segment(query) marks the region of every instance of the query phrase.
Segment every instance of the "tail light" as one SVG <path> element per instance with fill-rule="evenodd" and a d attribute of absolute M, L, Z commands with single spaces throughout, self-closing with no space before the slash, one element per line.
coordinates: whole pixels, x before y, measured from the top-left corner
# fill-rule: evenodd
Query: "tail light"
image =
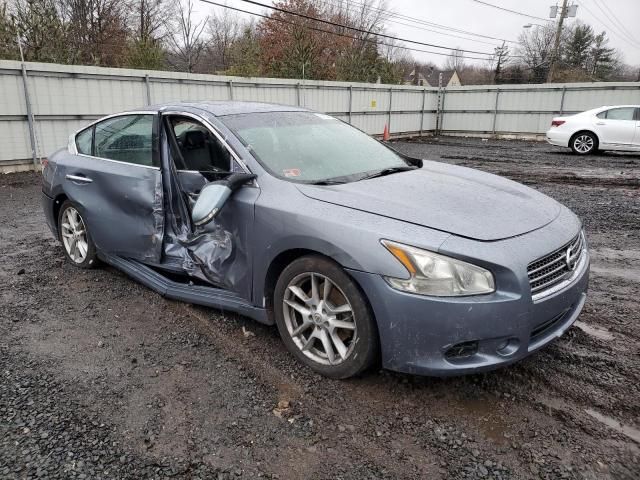
<path fill-rule="evenodd" d="M 551 125 L 553 127 L 557 127 L 562 125 L 567 122 L 563 120 L 552 120 Z"/>

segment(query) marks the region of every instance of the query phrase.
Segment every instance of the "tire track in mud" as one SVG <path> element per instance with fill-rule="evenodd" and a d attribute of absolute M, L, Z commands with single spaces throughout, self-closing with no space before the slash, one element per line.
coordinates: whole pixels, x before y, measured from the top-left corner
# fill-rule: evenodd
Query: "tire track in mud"
<path fill-rule="evenodd" d="M 640 333 L 638 301 L 640 286 L 635 280 L 640 270 L 637 262 L 632 262 L 640 248 L 640 196 L 636 187 L 640 172 L 640 155 L 618 155 L 573 159 L 569 163 L 576 172 L 567 178 L 567 156 L 563 154 L 547 154 L 547 147 L 528 144 L 526 148 L 513 148 L 514 158 L 526 160 L 503 162 L 505 149 L 488 147 L 468 142 L 464 147 L 450 141 L 450 146 L 465 151 L 460 155 L 453 155 L 435 145 L 424 145 L 424 157 L 440 158 L 453 163 L 463 160 L 467 165 L 530 183 L 574 209 L 586 222 L 588 234 L 592 229 L 598 232 L 591 240 L 591 247 L 607 253 L 594 256 L 590 296 L 580 320 L 588 326 L 596 326 L 607 330 L 616 336 L 609 341 L 580 331 L 575 327 L 559 341 L 512 370 L 526 372 L 506 382 L 505 388 L 514 394 L 524 391 L 531 404 L 547 409 L 549 402 L 556 407 L 551 413 L 570 428 L 585 429 L 590 435 L 605 438 L 613 432 L 609 426 L 604 433 L 592 415 L 586 411 L 597 405 L 598 412 L 636 429 L 640 414 L 638 361 L 640 357 L 638 340 Z M 635 478 L 640 470 L 637 448 L 619 435 L 615 435 L 621 461 L 631 466 L 616 473 L 623 478 Z M 591 174 L 594 168 L 603 169 L 608 161 L 608 171 L 603 182 Z M 558 173 L 549 171 L 548 165 L 555 165 Z M 479 155 L 469 154 L 469 147 L 473 147 Z M 548 399 L 540 403 L 541 393 Z M 544 167 L 535 164 L 542 159 Z M 591 175 L 574 180 L 579 175 Z M 618 177 L 607 177 L 612 173 Z"/>
<path fill-rule="evenodd" d="M 496 372 L 451 379 L 430 379 L 377 371 L 348 382 L 329 381 L 299 367 L 284 349 L 274 329 L 255 324 L 248 319 L 163 299 L 110 268 L 82 274 L 62 262 L 62 255 L 39 215 L 37 176 L 17 175 L 1 184 L 0 199 L 6 207 L 0 214 L 2 244 L 11 244 L 11 254 L 1 258 L 0 314 L 8 326 L 12 338 L 22 339 L 10 347 L 25 349 L 60 380 L 76 380 L 67 393 L 80 401 L 80 408 L 125 419 L 114 423 L 114 436 L 143 458 L 163 462 L 159 454 L 175 451 L 174 463 L 182 459 L 232 474 L 236 467 L 248 473 L 279 473 L 281 478 L 338 478 L 638 478 L 640 459 L 634 438 L 605 423 L 611 419 L 633 429 L 638 427 L 638 353 L 640 288 L 627 277 L 612 274 L 614 268 L 638 270 L 633 252 L 639 252 L 640 204 L 636 191 L 626 188 L 560 184 L 542 179 L 535 186 L 575 209 L 584 219 L 594 250 L 594 264 L 605 271 L 594 271 L 591 296 L 580 320 L 590 327 L 606 328 L 615 338 L 608 341 L 573 327 L 564 338 L 521 363 Z M 522 143 L 485 151 L 474 167 L 507 170 L 519 167 L 504 152 L 531 159 L 523 168 L 535 168 L 535 161 L 560 166 L 573 158 Z M 450 141 L 440 154 L 450 155 L 452 148 L 471 158 L 479 146 L 469 141 L 465 147 Z M 631 161 L 625 168 L 638 169 L 638 160 L 616 155 L 612 170 Z M 426 158 L 438 146 L 419 145 Z M 91 351 L 100 338 L 106 344 L 97 353 Z M 281 401 L 290 402 L 279 411 L 280 419 L 273 412 Z M 155 435 L 148 450 L 145 429 Z M 65 304 L 52 308 L 51 300 L 60 298 Z M 176 437 L 160 434 L 163 427 Z M 25 276 L 16 276 L 21 267 L 26 269 Z"/>

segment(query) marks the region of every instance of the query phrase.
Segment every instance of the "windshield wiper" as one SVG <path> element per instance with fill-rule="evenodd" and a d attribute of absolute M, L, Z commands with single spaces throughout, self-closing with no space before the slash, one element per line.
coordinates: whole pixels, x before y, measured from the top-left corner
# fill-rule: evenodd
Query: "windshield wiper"
<path fill-rule="evenodd" d="M 395 173 L 417 169 L 419 167 L 409 166 L 399 166 L 397 167 L 391 167 L 380 170 L 359 178 L 358 181 L 363 180 L 380 177 Z"/>
<path fill-rule="evenodd" d="M 327 180 L 320 180 L 312 182 L 308 184 L 315 185 L 337 185 L 347 183 L 345 182 L 347 181 L 326 179 Z"/>

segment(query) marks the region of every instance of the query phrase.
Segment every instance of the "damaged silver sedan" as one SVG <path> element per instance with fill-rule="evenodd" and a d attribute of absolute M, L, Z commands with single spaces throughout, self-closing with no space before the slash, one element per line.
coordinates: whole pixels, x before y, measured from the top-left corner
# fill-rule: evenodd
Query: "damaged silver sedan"
<path fill-rule="evenodd" d="M 511 181 L 471 169 L 407 157 L 350 126 L 327 115 L 295 107 L 239 102 L 205 102 L 170 104 L 104 117 L 71 136 L 68 146 L 50 156 L 43 170 L 43 205 L 47 222 L 73 266 L 90 269 L 101 259 L 166 297 L 237 312 L 266 324 L 276 324 L 287 348 L 300 362 L 331 378 L 351 377 L 376 364 L 396 371 L 432 375 L 449 375 L 487 370 L 518 361 L 561 335 L 573 324 L 585 303 L 590 259 L 581 222 L 570 210 L 541 193 Z"/>

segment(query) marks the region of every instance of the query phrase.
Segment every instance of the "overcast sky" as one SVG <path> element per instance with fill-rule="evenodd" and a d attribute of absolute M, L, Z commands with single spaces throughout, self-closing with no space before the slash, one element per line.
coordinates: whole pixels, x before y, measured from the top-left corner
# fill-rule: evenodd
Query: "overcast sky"
<path fill-rule="evenodd" d="M 464 33 L 448 31 L 451 35 L 439 28 L 424 24 L 418 25 L 410 20 L 424 21 L 487 36 L 516 41 L 525 24 L 544 24 L 549 15 L 549 8 L 556 2 L 544 0 L 483 0 L 484 2 L 541 18 L 532 18 L 493 8 L 473 0 L 387 0 L 388 7 L 393 13 L 411 18 L 393 18 L 387 24 L 388 33 L 399 37 L 452 48 L 458 48 L 480 52 L 493 52 L 493 48 L 502 42 L 498 40 L 472 36 Z M 606 31 L 610 40 L 610 45 L 622 52 L 624 62 L 640 66 L 640 31 L 637 27 L 640 16 L 640 0 L 570 0 L 569 4 L 578 5 L 577 18 L 568 18 L 565 24 L 571 24 L 578 19 L 593 26 L 597 32 Z M 240 0 L 215 0 L 222 3 L 254 12 L 269 13 L 269 10 L 249 4 Z M 446 57 L 439 55 L 413 51 L 412 55 L 416 60 L 429 61 L 442 65 Z M 198 17 L 223 8 L 199 2 Z M 417 45 L 404 44 L 415 48 L 448 53 L 449 50 Z M 271 0 L 255 0 L 270 5 Z M 483 56 L 467 52 L 467 56 Z"/>

